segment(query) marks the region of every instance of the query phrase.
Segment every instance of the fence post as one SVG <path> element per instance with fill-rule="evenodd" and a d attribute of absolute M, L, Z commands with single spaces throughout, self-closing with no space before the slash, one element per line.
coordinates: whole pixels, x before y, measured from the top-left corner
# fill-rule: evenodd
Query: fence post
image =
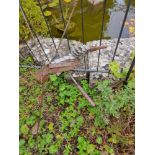
<path fill-rule="evenodd" d="M 128 4 L 125 15 L 123 21 L 119 35 L 116 45 L 116 46 L 113 56 L 112 61 L 114 61 L 114 60 L 118 46 L 118 45 L 120 41 L 120 40 L 124 27 L 127 17 L 128 13 L 130 8 L 131 0 L 128 0 Z"/>
<path fill-rule="evenodd" d="M 103 10 L 102 23 L 101 31 L 100 40 L 100 47 L 102 43 L 103 34 L 104 30 L 104 19 L 106 11 L 106 1 L 108 0 L 104 0 L 103 3 Z M 99 48 L 98 58 L 97 71 L 98 71 L 99 64 L 100 54 L 100 50 Z"/>
<path fill-rule="evenodd" d="M 64 26 L 64 30 L 65 30 L 66 24 L 64 17 L 62 6 L 62 2 L 63 1 L 59 0 L 59 6 L 62 17 L 63 22 Z M 70 42 L 69 44 L 68 35 L 66 32 L 66 36 L 68 45 L 68 47 L 71 54 Z"/>
<path fill-rule="evenodd" d="M 135 56 L 134 58 L 129 69 L 125 79 L 124 81 L 124 85 L 126 85 L 132 71 L 135 64 Z"/>
<path fill-rule="evenodd" d="M 80 4 L 81 14 L 81 19 L 82 23 L 81 21 L 82 31 L 82 43 L 85 44 L 84 31 L 84 20 L 83 7 L 83 0 L 80 0 Z M 84 60 L 85 70 L 89 69 L 88 58 L 88 51 L 85 57 L 84 55 Z M 90 72 L 86 72 L 86 78 L 89 84 L 90 75 Z"/>
<path fill-rule="evenodd" d="M 57 51 L 56 45 L 54 41 L 53 32 L 52 32 L 50 27 L 44 14 L 43 9 L 42 9 L 40 0 L 37 0 L 41 11 L 42 13 L 42 15 L 45 21 L 48 31 L 48 33 L 49 33 L 51 38 L 56 51 L 56 54 L 58 54 L 58 49 Z M 52 62 L 52 59 L 51 60 Z"/>

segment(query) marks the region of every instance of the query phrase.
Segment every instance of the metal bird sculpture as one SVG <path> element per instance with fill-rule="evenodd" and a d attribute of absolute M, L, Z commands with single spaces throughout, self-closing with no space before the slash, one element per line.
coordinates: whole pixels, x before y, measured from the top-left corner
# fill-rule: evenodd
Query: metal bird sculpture
<path fill-rule="evenodd" d="M 89 48 L 88 46 L 84 45 L 81 46 L 71 46 L 71 53 L 68 54 L 68 55 L 58 58 L 54 60 L 50 63 L 41 69 L 36 73 L 36 77 L 40 82 L 42 78 L 46 79 L 48 75 L 48 74 L 55 73 L 60 73 L 65 71 L 69 71 L 74 69 L 81 65 L 80 60 L 80 58 L 86 54 L 86 53 L 95 51 L 97 50 L 106 48 L 106 46 L 93 47 Z"/>
<path fill-rule="evenodd" d="M 39 47 L 39 44 L 32 45 L 32 41 L 28 43 L 31 49 L 31 55 L 33 51 L 33 53 L 32 57 L 35 57 L 39 63 L 43 64 L 43 66 L 40 70 L 36 72 L 35 76 L 40 82 L 42 78 L 43 79 L 46 79 L 48 75 L 48 74 L 55 73 L 61 73 L 61 72 L 73 70 L 81 65 L 82 65 L 82 57 L 86 55 L 89 52 L 91 52 L 102 49 L 104 49 L 108 46 L 102 46 L 90 47 L 81 43 L 82 42 L 72 40 L 69 42 L 70 47 L 70 51 L 69 49 L 66 38 L 65 40 L 64 38 L 60 46 L 58 53 L 57 54 L 51 41 L 47 38 L 42 39 L 40 38 L 42 45 L 44 49 L 44 53 Z M 56 45 L 58 46 L 60 42 L 60 39 L 55 38 Z M 49 61 L 47 61 L 47 56 L 48 58 Z M 58 55 L 56 58 L 55 55 Z"/>

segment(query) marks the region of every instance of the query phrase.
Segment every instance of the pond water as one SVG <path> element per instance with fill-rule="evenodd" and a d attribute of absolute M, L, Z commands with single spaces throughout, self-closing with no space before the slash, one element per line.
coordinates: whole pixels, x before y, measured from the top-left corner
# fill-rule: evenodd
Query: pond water
<path fill-rule="evenodd" d="M 97 0 L 100 2 L 96 4 L 92 2 L 96 1 L 94 0 L 83 0 L 84 21 L 84 41 L 87 42 L 92 40 L 96 40 L 100 39 L 101 31 L 101 26 L 103 10 L 103 4 L 102 0 Z M 126 9 L 128 1 L 129 0 L 107 0 L 106 10 L 106 14 L 104 22 L 104 27 L 103 38 L 109 39 L 112 38 L 117 38 L 119 34 L 124 16 Z M 81 22 L 82 24 L 80 9 L 80 3 L 78 3 L 73 16 L 71 19 L 72 22 L 75 23 L 74 28 L 74 30 L 68 33 L 68 35 L 69 39 L 73 39 L 81 41 L 82 39 L 82 31 Z M 127 20 L 134 19 L 135 13 L 135 4 L 134 0 L 132 0 L 131 6 L 128 15 Z M 61 31 L 57 29 L 53 26 L 52 28 L 55 37 L 61 37 L 62 33 Z M 130 35 L 128 27 L 125 27 L 123 31 L 122 37 L 129 37 Z M 52 19 L 52 16 L 51 18 L 48 19 Z"/>

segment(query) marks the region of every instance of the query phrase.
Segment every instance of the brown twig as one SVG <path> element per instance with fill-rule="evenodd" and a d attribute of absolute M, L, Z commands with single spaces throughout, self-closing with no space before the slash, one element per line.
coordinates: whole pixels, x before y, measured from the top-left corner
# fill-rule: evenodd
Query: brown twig
<path fill-rule="evenodd" d="M 70 75 L 70 76 L 73 81 L 76 85 L 83 95 L 89 102 L 94 108 L 96 106 L 92 99 L 90 97 L 83 89 L 77 82 L 71 74 Z"/>

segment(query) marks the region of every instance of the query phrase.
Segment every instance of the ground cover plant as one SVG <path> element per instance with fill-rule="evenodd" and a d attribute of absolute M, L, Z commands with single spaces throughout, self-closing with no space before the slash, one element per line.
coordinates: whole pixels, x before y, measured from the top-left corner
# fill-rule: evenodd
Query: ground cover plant
<path fill-rule="evenodd" d="M 109 154 L 113 155 L 122 154 L 134 154 L 134 77 L 130 78 L 129 84 L 118 89 L 113 89 L 109 80 L 104 80 L 100 81 L 90 88 L 86 80 L 79 81 L 84 90 L 89 94 L 96 104 L 96 107 L 92 107 L 77 88 L 70 80 L 67 73 L 63 73 L 59 76 L 55 75 L 50 75 L 48 80 L 43 84 L 37 82 L 33 75 L 36 69 L 27 68 L 20 68 L 20 92 L 19 105 L 20 109 L 19 113 L 20 117 L 19 124 L 20 122 L 19 129 L 20 130 L 19 141 L 20 155 L 46 155 L 50 154 L 63 155 L 105 155 Z M 32 63 L 32 59 L 30 57 L 21 63 L 25 64 Z"/>

